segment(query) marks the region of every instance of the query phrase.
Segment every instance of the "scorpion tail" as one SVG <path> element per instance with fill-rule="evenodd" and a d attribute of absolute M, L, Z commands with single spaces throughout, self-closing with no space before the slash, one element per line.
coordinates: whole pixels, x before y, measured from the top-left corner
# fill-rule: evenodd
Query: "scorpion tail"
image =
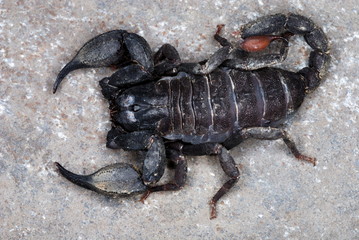
<path fill-rule="evenodd" d="M 303 35 L 306 42 L 312 49 L 310 54 L 308 67 L 301 69 L 298 73 L 304 77 L 304 82 L 306 93 L 311 92 L 317 88 L 327 72 L 330 63 L 329 46 L 329 42 L 327 37 L 323 30 L 319 27 L 309 18 L 293 13 L 289 13 L 288 15 L 282 14 L 278 14 L 262 17 L 243 26 L 241 35 L 244 41 L 241 45 L 250 52 L 260 51 L 266 48 L 271 41 L 276 39 L 273 34 L 284 32 L 283 38 L 288 39 L 293 34 Z M 280 62 L 285 59 L 285 57 L 279 57 Z M 269 64 L 275 63 L 272 61 L 268 61 Z M 286 54 L 287 50 L 282 52 Z M 285 54 L 279 54 L 283 56 Z"/>
<path fill-rule="evenodd" d="M 114 164 L 104 167 L 92 174 L 88 175 L 78 175 L 71 172 L 67 170 L 58 163 L 55 163 L 58 168 L 60 173 L 67 179 L 75 184 L 85 188 L 99 193 L 104 195 L 113 196 L 125 196 L 136 193 L 141 193 L 147 190 L 147 188 L 144 184 L 142 180 L 140 175 L 132 165 L 124 163 L 120 163 Z"/>
<path fill-rule="evenodd" d="M 328 70 L 330 63 L 331 58 L 329 54 L 330 50 L 330 46 L 329 41 L 326 35 L 322 29 L 314 23 L 311 19 L 294 13 L 290 13 L 287 17 L 285 28 L 292 33 L 297 34 L 303 35 L 306 42 L 312 49 L 311 54 L 310 52 L 308 67 L 301 69 L 298 73 L 304 77 L 304 81 L 306 93 L 312 92 L 319 86 L 321 82 L 324 78 Z"/>
<path fill-rule="evenodd" d="M 304 77 L 305 81 L 305 85 L 306 93 L 309 93 L 314 91 L 320 84 L 322 80 L 325 76 L 327 72 L 330 62 L 331 59 L 328 51 L 326 52 L 319 50 L 314 50 L 310 53 L 309 62 L 309 66 L 302 69 L 298 72 Z"/>
<path fill-rule="evenodd" d="M 307 93 L 311 92 L 316 89 L 324 78 L 328 70 L 330 63 L 331 58 L 329 54 L 330 52 L 330 46 L 329 41 L 326 35 L 323 30 L 319 27 L 310 19 L 300 15 L 294 14 L 290 14 L 287 21 L 286 28 L 291 31 L 295 33 L 303 34 L 306 42 L 312 49 L 311 54 L 310 52 L 308 67 L 303 68 L 298 72 L 305 78 L 305 88 Z"/>

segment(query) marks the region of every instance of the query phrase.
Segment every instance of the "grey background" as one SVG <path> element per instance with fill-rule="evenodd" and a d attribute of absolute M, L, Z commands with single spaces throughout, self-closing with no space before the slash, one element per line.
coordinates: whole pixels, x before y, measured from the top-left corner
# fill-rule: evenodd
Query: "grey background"
<path fill-rule="evenodd" d="M 359 155 L 358 151 L 359 95 L 358 65 L 359 61 L 359 21 L 357 1 L 311 1 L 291 0 L 225 1 L 167 0 L 140 1 L 136 0 L 22 1 L 1 0 L 0 5 L 0 174 L 0 239 L 243 239 L 359 239 Z M 295 160 L 281 140 L 275 141 L 250 140 L 235 148 L 231 152 L 242 172 L 240 182 L 218 203 L 218 219 L 209 220 L 208 201 L 226 179 L 215 157 L 190 157 L 187 185 L 181 191 L 152 194 L 144 204 L 138 202 L 139 196 L 121 199 L 110 199 L 69 183 L 56 172 L 54 162 L 59 161 L 74 172 L 89 173 L 103 166 L 119 161 L 136 161 L 137 154 L 105 149 L 105 137 L 110 126 L 107 105 L 99 90 L 98 80 L 112 73 L 111 69 L 88 69 L 74 72 L 67 77 L 56 95 L 51 94 L 52 85 L 58 72 L 87 40 L 105 31 L 121 28 L 138 33 L 146 38 L 153 49 L 157 50 L 163 43 L 171 43 L 176 47 L 184 61 L 197 61 L 205 59 L 219 47 L 212 37 L 218 23 L 225 23 L 224 35 L 235 42 L 240 25 L 258 17 L 279 12 L 295 12 L 312 18 L 327 34 L 331 43 L 332 62 L 326 81 L 312 94 L 307 97 L 299 112 L 290 121 L 287 129 L 304 154 L 317 157 L 318 163 L 316 167 Z M 281 66 L 287 69 L 297 70 L 304 66 L 308 51 L 301 38 L 293 38 L 289 59 Z"/>

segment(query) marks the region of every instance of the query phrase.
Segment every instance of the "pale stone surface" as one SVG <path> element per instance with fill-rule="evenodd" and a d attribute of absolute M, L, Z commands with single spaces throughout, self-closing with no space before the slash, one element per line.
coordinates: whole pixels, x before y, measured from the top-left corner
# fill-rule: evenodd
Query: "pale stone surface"
<path fill-rule="evenodd" d="M 0 220 L 0 239 L 273 239 L 357 239 L 359 235 L 359 137 L 359 79 L 357 74 L 359 61 L 359 9 L 356 1 L 280 1 L 197 1 L 193 0 L 175 1 L 114 1 L 110 0 L 74 1 L 20 1 L 1 0 L 0 5 L 0 146 Z M 135 160 L 136 155 L 122 151 L 113 151 L 105 148 L 105 137 L 110 126 L 106 100 L 102 98 L 97 81 L 111 73 L 110 69 L 79 70 L 68 75 L 56 96 L 51 93 L 52 84 L 59 70 L 87 40 L 102 32 L 120 28 L 135 32 L 145 37 L 155 51 L 166 41 L 176 47 L 184 61 L 197 61 L 205 59 L 219 47 L 212 37 L 218 23 L 226 23 L 225 35 L 234 40 L 232 34 L 243 24 L 260 16 L 280 12 L 295 12 L 312 18 L 327 33 L 332 45 L 332 63 L 326 80 L 319 89 L 309 96 L 287 129 L 303 152 L 319 159 L 316 167 L 296 161 L 281 141 L 248 141 L 230 151 L 241 168 L 242 177 L 232 191 L 218 203 L 218 219 L 209 220 L 208 201 L 226 179 L 215 157 L 203 157 L 189 158 L 188 182 L 182 191 L 152 194 L 144 205 L 137 201 L 139 196 L 116 200 L 107 198 L 69 183 L 56 172 L 54 162 L 59 161 L 74 172 L 87 173 L 114 162 Z M 292 69 L 300 69 L 303 47 L 293 47 L 290 58 L 283 66 Z M 293 44 L 301 43 L 298 39 Z"/>

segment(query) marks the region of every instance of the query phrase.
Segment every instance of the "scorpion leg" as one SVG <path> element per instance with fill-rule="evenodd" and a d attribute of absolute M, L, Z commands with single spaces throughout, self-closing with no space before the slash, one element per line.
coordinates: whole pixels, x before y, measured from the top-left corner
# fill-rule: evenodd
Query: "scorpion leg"
<path fill-rule="evenodd" d="M 184 145 L 182 152 L 187 155 L 217 155 L 219 159 L 222 168 L 225 173 L 230 179 L 223 184 L 222 186 L 212 198 L 210 202 L 210 206 L 211 212 L 210 219 L 216 218 L 216 205 L 219 199 L 229 191 L 233 187 L 240 177 L 240 173 L 233 158 L 231 156 L 226 148 L 220 144 L 216 143 L 204 143 L 206 144 L 190 145 Z"/>
<path fill-rule="evenodd" d="M 216 218 L 217 214 L 216 213 L 216 205 L 219 199 L 229 191 L 235 184 L 238 180 L 240 176 L 240 172 L 236 166 L 235 162 L 231 155 L 229 154 L 228 150 L 223 147 L 219 151 L 218 156 L 222 168 L 225 173 L 230 179 L 226 182 L 223 185 L 212 198 L 210 202 L 211 213 L 210 218 L 211 219 Z"/>
<path fill-rule="evenodd" d="M 249 128 L 243 129 L 241 132 L 242 139 L 253 138 L 265 140 L 270 140 L 283 139 L 283 140 L 294 156 L 299 160 L 301 160 L 306 161 L 312 163 L 315 167 L 316 163 L 316 159 L 311 157 L 306 156 L 300 153 L 297 148 L 293 140 L 291 140 L 286 131 L 283 130 L 278 128 L 264 127 L 251 127 L 253 128 Z"/>
<path fill-rule="evenodd" d="M 225 25 L 223 24 L 219 24 L 221 25 L 217 25 L 217 30 L 214 36 L 214 39 L 218 42 L 219 42 L 222 47 L 228 46 L 233 47 L 231 43 L 225 38 L 224 39 L 221 35 L 220 37 L 220 33 L 222 29 Z"/>
<path fill-rule="evenodd" d="M 122 30 L 114 30 L 102 34 L 95 37 L 89 41 L 80 49 L 76 55 L 59 73 L 53 87 L 53 92 L 55 93 L 59 85 L 68 73 L 74 70 L 82 68 L 98 67 L 121 66 L 126 65 L 131 62 L 136 62 L 144 68 L 147 72 L 152 72 L 154 67 L 151 50 L 146 40 L 139 35 Z"/>
<path fill-rule="evenodd" d="M 232 45 L 229 42 L 229 41 L 224 38 L 222 38 L 219 34 L 224 25 L 218 25 L 217 27 L 217 31 L 214 37 L 221 45 L 223 47 L 218 50 L 206 60 L 202 61 L 198 63 L 181 63 L 178 68 L 178 71 L 182 71 L 188 73 L 198 75 L 205 75 L 210 73 L 218 67 L 226 60 L 227 60 L 232 49 Z"/>
<path fill-rule="evenodd" d="M 179 71 L 183 71 L 189 73 L 200 75 L 203 75 L 211 73 L 212 71 L 218 67 L 226 60 L 227 60 L 233 48 L 233 47 L 229 41 L 219 35 L 221 30 L 224 26 L 223 24 L 217 26 L 217 30 L 214 36 L 215 40 L 219 42 L 220 43 L 222 47 L 218 50 L 206 60 L 199 63 L 184 63 L 180 65 Z"/>
<path fill-rule="evenodd" d="M 231 46 L 225 46 L 216 51 L 213 55 L 210 56 L 208 60 L 203 61 L 199 63 L 183 63 L 180 65 L 178 70 L 192 74 L 201 75 L 205 75 L 210 73 L 222 64 L 224 61 L 228 59 L 231 50 Z"/>

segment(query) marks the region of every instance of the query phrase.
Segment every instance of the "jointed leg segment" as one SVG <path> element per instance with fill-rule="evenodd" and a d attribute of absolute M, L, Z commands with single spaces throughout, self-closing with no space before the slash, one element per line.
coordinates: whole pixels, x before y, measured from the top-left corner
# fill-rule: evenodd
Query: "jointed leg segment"
<path fill-rule="evenodd" d="M 264 127 L 254 127 L 252 128 L 247 128 L 242 130 L 241 134 L 243 138 L 244 139 L 249 138 L 253 138 L 266 140 L 270 140 L 283 139 L 284 142 L 290 150 L 295 157 L 299 160 L 301 160 L 306 161 L 312 163 L 315 167 L 316 163 L 316 159 L 311 157 L 306 156 L 300 153 L 297 148 L 294 142 L 289 137 L 286 131 L 283 130 L 278 128 Z"/>
<path fill-rule="evenodd" d="M 232 158 L 228 152 L 228 150 L 223 147 L 222 147 L 218 155 L 219 160 L 222 168 L 225 173 L 230 179 L 223 184 L 223 185 L 212 198 L 210 202 L 211 213 L 210 218 L 211 219 L 216 218 L 216 205 L 219 199 L 229 191 L 235 184 L 238 180 L 240 176 L 240 172 L 236 166 L 234 159 Z"/>

